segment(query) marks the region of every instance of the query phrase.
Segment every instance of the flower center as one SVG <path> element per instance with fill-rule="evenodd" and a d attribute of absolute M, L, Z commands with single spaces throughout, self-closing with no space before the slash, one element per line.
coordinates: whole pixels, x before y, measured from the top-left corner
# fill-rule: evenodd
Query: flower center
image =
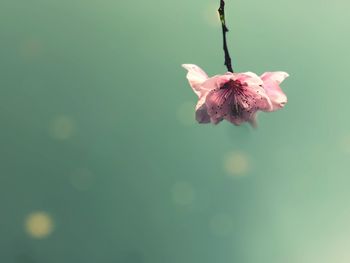
<path fill-rule="evenodd" d="M 239 81 L 235 80 L 231 80 L 229 81 L 223 85 L 220 89 L 228 89 L 241 90 L 243 86 Z"/>
<path fill-rule="evenodd" d="M 243 84 L 239 81 L 235 80 L 230 80 L 221 87 L 221 89 L 227 89 L 227 91 L 231 90 L 232 91 L 230 113 L 232 116 L 241 118 L 244 113 L 245 112 L 249 114 L 252 113 L 252 107 L 254 106 L 255 100 L 255 99 L 251 97 L 249 93 L 247 93 L 244 87 L 247 84 Z"/>

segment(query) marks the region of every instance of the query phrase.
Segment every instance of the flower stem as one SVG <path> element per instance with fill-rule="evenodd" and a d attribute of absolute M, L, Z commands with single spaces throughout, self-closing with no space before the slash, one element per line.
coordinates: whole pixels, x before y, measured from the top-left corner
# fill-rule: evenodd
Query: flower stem
<path fill-rule="evenodd" d="M 218 10 L 222 26 L 223 40 L 223 46 L 225 57 L 225 64 L 229 72 L 234 72 L 232 66 L 231 62 L 231 58 L 228 50 L 227 45 L 226 33 L 229 31 L 226 25 L 225 16 L 225 4 L 224 0 L 220 0 L 220 6 Z"/>

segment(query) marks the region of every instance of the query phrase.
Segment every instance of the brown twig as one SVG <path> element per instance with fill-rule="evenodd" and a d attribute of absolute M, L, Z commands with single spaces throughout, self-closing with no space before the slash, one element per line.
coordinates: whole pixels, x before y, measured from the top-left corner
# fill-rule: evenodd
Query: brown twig
<path fill-rule="evenodd" d="M 218 10 L 222 26 L 223 40 L 223 46 L 225 57 L 225 64 L 229 72 L 234 72 L 232 66 L 231 62 L 231 58 L 228 50 L 227 45 L 226 33 L 229 31 L 226 25 L 225 16 L 225 4 L 224 0 L 220 0 L 220 6 Z"/>

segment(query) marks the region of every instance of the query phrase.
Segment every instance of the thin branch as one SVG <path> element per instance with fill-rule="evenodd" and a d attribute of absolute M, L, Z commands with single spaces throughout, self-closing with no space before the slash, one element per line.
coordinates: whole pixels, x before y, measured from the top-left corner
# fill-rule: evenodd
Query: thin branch
<path fill-rule="evenodd" d="M 222 26 L 223 40 L 223 46 L 225 57 L 225 64 L 229 72 L 234 72 L 232 66 L 231 62 L 231 58 L 227 47 L 226 33 L 229 31 L 226 25 L 225 16 L 225 4 L 224 0 L 220 0 L 220 6 L 218 10 L 219 13 Z"/>

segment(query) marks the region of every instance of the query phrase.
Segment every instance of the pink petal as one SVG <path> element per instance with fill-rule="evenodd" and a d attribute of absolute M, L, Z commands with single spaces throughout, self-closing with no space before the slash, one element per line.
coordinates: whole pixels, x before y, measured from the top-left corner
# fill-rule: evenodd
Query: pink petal
<path fill-rule="evenodd" d="M 196 118 L 197 122 L 202 123 L 209 123 L 210 121 L 210 117 L 207 111 L 207 107 L 205 103 L 206 97 L 207 96 L 202 96 L 202 97 L 198 102 L 196 106 Z"/>
<path fill-rule="evenodd" d="M 265 72 L 261 77 L 263 81 L 264 82 L 263 87 L 265 90 L 272 103 L 273 107 L 270 111 L 274 111 L 283 108 L 287 102 L 287 97 L 279 86 L 279 84 L 283 82 L 283 80 L 289 76 L 286 72 Z"/>
<path fill-rule="evenodd" d="M 267 111 L 271 110 L 273 106 L 270 99 L 263 88 L 263 87 L 256 85 L 253 85 L 249 86 L 244 86 L 243 88 L 243 92 L 242 96 L 238 97 L 242 106 L 246 109 L 255 111 L 259 110 L 263 111 Z"/>
<path fill-rule="evenodd" d="M 261 78 L 264 81 L 270 80 L 275 81 L 279 84 L 281 84 L 288 76 L 289 78 L 289 74 L 285 72 L 281 72 L 282 71 L 278 72 L 267 72 L 262 75 Z"/>
<path fill-rule="evenodd" d="M 202 84 L 202 88 L 208 92 L 212 90 L 221 88 L 222 86 L 233 78 L 233 74 L 232 73 L 228 73 L 224 75 L 216 75 L 208 79 Z"/>
<path fill-rule="evenodd" d="M 232 89 L 218 89 L 210 91 L 206 97 L 206 103 L 208 115 L 209 115 L 212 123 L 216 124 L 222 121 L 224 117 L 225 117 L 230 114 L 233 100 L 233 96 Z"/>
<path fill-rule="evenodd" d="M 254 73 L 250 72 L 247 72 L 243 73 L 234 73 L 234 78 L 232 79 L 240 81 L 241 83 L 245 83 L 250 86 L 252 85 L 256 85 L 258 86 L 263 84 L 263 82 L 261 78 Z"/>
<path fill-rule="evenodd" d="M 206 81 L 208 78 L 207 74 L 199 67 L 193 64 L 184 64 L 181 66 L 188 70 L 187 77 L 188 80 L 193 90 L 197 95 L 198 97 L 202 96 L 205 92 L 202 87 L 202 83 Z"/>
<path fill-rule="evenodd" d="M 263 80 L 258 76 L 254 73 L 250 72 L 245 72 L 247 73 L 234 73 L 234 79 L 240 82 L 244 87 L 243 91 L 244 91 L 243 97 L 246 99 L 246 98 L 251 99 L 247 101 L 251 104 L 255 104 L 255 107 L 257 107 L 257 110 L 267 111 L 272 110 L 272 104 L 266 92 L 262 87 L 263 83 Z"/>

